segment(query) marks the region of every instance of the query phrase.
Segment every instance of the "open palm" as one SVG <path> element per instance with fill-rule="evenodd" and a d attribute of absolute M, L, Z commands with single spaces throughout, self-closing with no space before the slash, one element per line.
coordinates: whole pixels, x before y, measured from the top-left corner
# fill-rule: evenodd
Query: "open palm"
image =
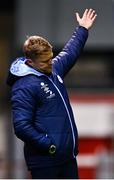
<path fill-rule="evenodd" d="M 95 10 L 91 9 L 87 10 L 89 9 L 86 9 L 85 12 L 84 12 L 82 17 L 79 16 L 79 13 L 76 13 L 76 17 L 79 24 L 81 26 L 85 27 L 87 29 L 91 28 L 91 26 L 92 26 L 94 21 L 95 21 L 97 14 L 96 15 Z"/>

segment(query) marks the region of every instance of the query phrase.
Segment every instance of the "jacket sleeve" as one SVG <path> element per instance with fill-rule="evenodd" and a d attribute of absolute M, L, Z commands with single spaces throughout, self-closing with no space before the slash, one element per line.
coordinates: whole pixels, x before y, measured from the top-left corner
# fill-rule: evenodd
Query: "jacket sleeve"
<path fill-rule="evenodd" d="M 12 110 L 13 120 L 14 130 L 17 137 L 26 143 L 28 143 L 32 145 L 36 145 L 34 146 L 43 151 L 46 152 L 48 151 L 50 146 L 52 143 L 50 138 L 48 136 L 47 138 L 46 132 L 37 132 L 39 131 L 35 129 L 34 124 L 34 115 L 36 106 L 36 102 L 37 98 L 36 93 L 39 93 L 34 85 L 29 85 L 27 86 L 15 88 L 12 88 L 12 96 L 11 100 L 12 104 Z"/>
<path fill-rule="evenodd" d="M 53 66 L 57 73 L 63 78 L 64 78 L 64 77 L 73 66 L 76 63 L 77 59 L 81 53 L 81 52 L 83 49 L 88 36 L 88 30 L 85 28 L 80 26 L 76 28 L 71 38 L 67 43 L 63 49 L 53 60 Z"/>

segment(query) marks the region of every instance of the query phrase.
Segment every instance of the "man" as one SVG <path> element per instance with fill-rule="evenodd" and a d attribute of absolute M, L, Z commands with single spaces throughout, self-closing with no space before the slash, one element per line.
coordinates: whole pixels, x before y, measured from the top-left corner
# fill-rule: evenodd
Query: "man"
<path fill-rule="evenodd" d="M 78 13 L 76 13 L 76 17 L 79 24 L 79 28 L 76 28 L 71 38 L 60 53 L 53 59 L 52 47 L 48 41 L 41 37 L 37 36 L 32 36 L 27 39 L 24 44 L 23 49 L 25 57 L 19 58 L 15 60 L 12 64 L 10 70 L 10 74 L 8 82 L 12 87 L 12 95 L 11 99 L 12 103 L 13 121 L 15 133 L 24 143 L 24 154 L 28 169 L 31 172 L 32 178 L 47 179 L 57 179 L 61 178 L 62 179 L 66 178 L 70 179 L 74 179 L 78 178 L 78 171 L 77 166 L 76 157 L 78 153 L 78 137 L 77 130 L 74 119 L 72 110 L 69 101 L 67 93 L 64 85 L 63 80 L 65 76 L 73 66 L 82 51 L 88 36 L 88 30 L 93 24 L 97 16 L 94 10 L 90 9 L 86 9 L 81 19 Z"/>

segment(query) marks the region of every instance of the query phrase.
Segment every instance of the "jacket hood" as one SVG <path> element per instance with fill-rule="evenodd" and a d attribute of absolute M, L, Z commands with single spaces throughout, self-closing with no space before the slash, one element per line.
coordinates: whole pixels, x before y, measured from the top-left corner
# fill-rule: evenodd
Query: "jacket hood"
<path fill-rule="evenodd" d="M 39 72 L 31 67 L 30 67 L 25 63 L 27 59 L 24 57 L 20 57 L 18 58 L 14 61 L 13 62 L 10 67 L 10 68 L 7 80 L 7 84 L 10 86 L 11 86 L 19 79 L 24 76 L 32 74 L 39 76 L 43 75 L 43 73 Z"/>

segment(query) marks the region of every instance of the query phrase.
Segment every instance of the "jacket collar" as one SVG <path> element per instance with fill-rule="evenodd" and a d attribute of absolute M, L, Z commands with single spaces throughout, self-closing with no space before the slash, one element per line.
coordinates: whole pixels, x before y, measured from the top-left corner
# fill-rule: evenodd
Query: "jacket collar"
<path fill-rule="evenodd" d="M 10 69 L 10 73 L 16 76 L 21 77 L 26 75 L 33 74 L 38 76 L 42 76 L 46 75 L 36 70 L 31 67 L 30 67 L 27 65 L 25 63 L 27 59 L 24 57 L 20 57 L 16 59 L 11 65 Z"/>

